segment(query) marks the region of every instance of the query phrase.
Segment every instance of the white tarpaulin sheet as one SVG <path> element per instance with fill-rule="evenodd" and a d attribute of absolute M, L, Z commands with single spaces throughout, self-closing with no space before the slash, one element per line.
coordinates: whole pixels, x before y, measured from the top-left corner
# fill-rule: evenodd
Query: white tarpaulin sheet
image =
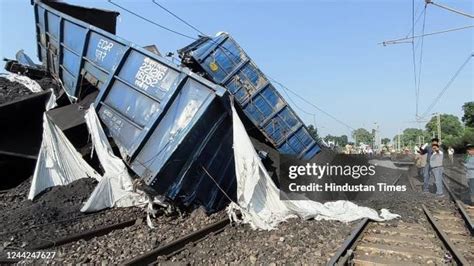
<path fill-rule="evenodd" d="M 280 192 L 271 179 L 259 158 L 234 107 L 232 107 L 233 116 L 233 125 L 234 153 L 237 184 L 237 203 L 232 202 L 227 209 L 232 220 L 250 224 L 252 228 L 257 229 L 270 230 L 275 228 L 280 223 L 290 218 L 299 217 L 305 219 L 313 218 L 319 220 L 323 219 L 330 220 L 336 220 L 347 222 L 367 217 L 373 220 L 379 221 L 391 219 L 398 217 L 398 215 L 390 213 L 387 209 L 382 209 L 380 215 L 373 209 L 366 207 L 361 207 L 349 201 L 340 201 L 330 202 L 323 204 L 318 202 L 307 200 L 280 200 Z M 239 219 L 235 216 L 236 210 L 241 211 L 242 217 Z"/>
<path fill-rule="evenodd" d="M 36 93 L 38 92 L 42 92 L 43 90 L 39 84 L 35 81 L 28 77 L 12 73 L 7 73 L 9 74 L 4 73 L 0 73 L 0 77 L 3 77 L 7 79 L 12 82 L 16 82 L 22 84 L 32 92 Z"/>
<path fill-rule="evenodd" d="M 133 188 L 132 179 L 129 174 L 126 166 L 122 160 L 114 155 L 104 131 L 103 130 L 94 107 L 92 105 L 87 111 L 85 117 L 86 123 L 91 136 L 92 143 L 95 151 L 104 170 L 104 175 L 81 210 L 83 212 L 92 212 L 101 210 L 106 208 L 117 207 L 127 207 L 143 205 L 147 202 L 146 196 L 142 193 L 133 192 Z"/>
<path fill-rule="evenodd" d="M 43 131 L 42 142 L 35 169 L 28 197 L 28 199 L 33 200 L 35 196 L 45 189 L 51 187 L 59 185 L 66 185 L 78 179 L 87 177 L 100 178 L 100 175 L 84 161 L 81 155 L 76 150 L 61 130 L 44 113 L 43 118 Z M 46 110 L 53 108 L 55 104 L 55 97 L 53 92 L 49 101 Z"/>

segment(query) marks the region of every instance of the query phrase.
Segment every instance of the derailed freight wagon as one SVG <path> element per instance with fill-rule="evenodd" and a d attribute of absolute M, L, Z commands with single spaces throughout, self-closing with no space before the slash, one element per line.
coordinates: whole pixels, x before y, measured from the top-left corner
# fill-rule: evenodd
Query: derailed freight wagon
<path fill-rule="evenodd" d="M 200 203 L 210 212 L 223 208 L 235 194 L 236 184 L 232 146 L 232 131 L 228 96 L 225 89 L 183 68 L 176 66 L 160 56 L 114 35 L 115 31 L 115 20 L 118 13 L 57 3 L 34 2 L 39 58 L 50 71 L 64 83 L 64 87 L 71 100 L 81 99 L 86 91 L 81 91 L 82 83 L 86 80 L 100 91 L 94 103 L 96 110 L 109 135 L 113 138 L 128 166 L 150 186 L 160 193 L 185 204 Z"/>
<path fill-rule="evenodd" d="M 301 159 L 309 160 L 322 150 L 320 145 L 314 140 L 301 120 L 278 92 L 273 85 L 231 36 L 226 33 L 221 33 L 213 38 L 205 36 L 178 51 L 183 63 L 194 71 L 202 73 L 211 80 L 227 88 L 229 92 L 233 94 L 245 114 L 280 153 L 293 155 Z"/>

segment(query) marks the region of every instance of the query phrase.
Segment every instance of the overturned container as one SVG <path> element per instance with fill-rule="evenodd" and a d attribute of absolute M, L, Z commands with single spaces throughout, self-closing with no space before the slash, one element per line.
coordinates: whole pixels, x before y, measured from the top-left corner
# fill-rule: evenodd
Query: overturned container
<path fill-rule="evenodd" d="M 301 120 L 278 92 L 269 80 L 258 68 L 255 64 L 231 36 L 226 33 L 221 33 L 214 37 L 202 37 L 186 47 L 182 48 L 179 52 L 183 64 L 198 72 L 202 73 L 211 80 L 227 88 L 229 92 L 233 94 L 245 114 L 280 153 L 294 155 L 301 159 L 311 160 L 321 149 L 320 145 L 314 140 Z"/>
<path fill-rule="evenodd" d="M 183 68 L 176 66 L 160 56 L 114 35 L 116 13 L 96 9 L 92 10 L 60 3 L 51 3 L 34 2 L 37 28 L 39 56 L 43 63 L 61 79 L 72 100 L 82 97 L 81 82 L 85 79 L 99 90 L 95 103 L 96 110 L 108 134 L 113 138 L 119 149 L 122 156 L 130 168 L 158 193 L 163 194 L 186 205 L 193 204 L 203 205 L 209 213 L 223 208 L 230 200 L 234 200 L 236 184 L 232 146 L 232 130 L 228 96 L 225 89 Z M 101 20 L 85 19 L 82 14 L 104 15 Z"/>

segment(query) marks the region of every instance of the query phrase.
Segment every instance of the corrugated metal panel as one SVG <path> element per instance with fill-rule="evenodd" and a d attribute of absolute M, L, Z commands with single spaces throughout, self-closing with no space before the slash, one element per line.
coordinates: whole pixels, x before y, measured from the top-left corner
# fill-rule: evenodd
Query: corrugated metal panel
<path fill-rule="evenodd" d="M 309 133 L 307 128 L 270 82 L 243 50 L 228 34 L 223 33 L 214 38 L 203 37 L 179 51 L 183 63 L 196 71 L 203 71 L 213 81 L 225 87 L 234 95 L 244 112 L 249 118 L 271 142 L 282 153 L 295 155 L 304 159 L 310 159 L 320 151 L 320 147 Z"/>
<path fill-rule="evenodd" d="M 173 199 L 178 199 L 185 204 L 198 203 L 204 205 L 209 212 L 222 208 L 229 200 L 226 195 L 235 196 L 235 177 L 233 164 L 232 137 L 227 97 L 222 98 L 225 94 L 225 89 L 198 76 L 188 70 L 177 67 L 160 56 L 105 31 L 62 13 L 43 3 L 35 3 L 36 24 L 38 36 L 47 36 L 38 38 L 38 44 L 40 48 L 40 60 L 45 53 L 51 58 L 44 62 L 54 75 L 58 76 L 63 82 L 66 90 L 73 97 L 79 97 L 78 86 L 85 73 L 97 79 L 99 92 L 95 104 L 99 117 L 116 143 L 130 168 L 148 184 L 157 190 Z M 206 169 L 225 191 L 225 195 L 204 171 Z"/>

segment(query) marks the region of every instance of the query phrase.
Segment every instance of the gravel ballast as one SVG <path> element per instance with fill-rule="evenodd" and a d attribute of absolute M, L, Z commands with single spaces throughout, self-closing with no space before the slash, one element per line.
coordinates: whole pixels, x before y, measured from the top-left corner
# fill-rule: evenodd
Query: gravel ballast
<path fill-rule="evenodd" d="M 54 264 L 75 263 L 91 263 L 116 264 L 125 262 L 154 248 L 161 246 L 226 217 L 225 209 L 208 217 L 200 208 L 189 213 L 169 215 L 164 214 L 152 220 L 156 229 L 149 228 L 144 220 L 145 212 L 140 208 L 115 208 L 92 214 L 83 214 L 79 210 L 96 185 L 96 180 L 85 178 L 67 185 L 51 188 L 41 194 L 32 202 L 25 199 L 31 182 L 29 179 L 6 193 L 1 194 L 0 219 L 3 225 L 0 238 L 4 251 L 25 250 L 58 238 L 126 220 L 137 219 L 134 225 L 86 240 L 82 240 L 45 250 L 56 252 L 56 257 L 52 260 L 41 262 Z M 188 246 L 182 251 L 171 256 L 157 258 L 160 264 L 176 263 L 185 264 L 222 264 L 226 263 L 245 264 L 281 264 L 285 263 L 326 264 L 360 220 L 346 223 L 336 221 L 291 219 L 280 224 L 277 229 L 269 231 L 253 230 L 249 225 L 233 224 L 225 228 L 220 234 L 212 235 L 202 241 Z M 387 208 L 394 213 L 400 214 L 401 218 L 385 222 L 389 225 L 394 225 L 401 221 L 419 223 L 422 216 L 421 203 L 426 203 L 432 208 L 436 208 L 437 204 L 446 205 L 449 198 L 439 200 L 431 194 L 425 194 L 412 190 L 408 179 L 414 172 L 377 166 L 376 175 L 369 183 L 384 182 L 391 185 L 398 178 L 397 185 L 404 185 L 407 189 L 406 193 L 394 192 L 373 193 L 370 198 L 354 202 L 375 209 Z M 74 219 L 61 223 L 55 223 L 66 219 Z M 47 226 L 41 226 L 49 223 L 53 223 Z"/>

